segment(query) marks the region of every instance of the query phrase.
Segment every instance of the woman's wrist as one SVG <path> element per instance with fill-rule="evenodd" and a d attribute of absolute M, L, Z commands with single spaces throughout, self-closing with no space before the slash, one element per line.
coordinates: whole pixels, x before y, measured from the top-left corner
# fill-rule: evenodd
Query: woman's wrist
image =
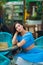
<path fill-rule="evenodd" d="M 18 31 L 16 31 L 16 34 L 18 34 Z"/>
<path fill-rule="evenodd" d="M 16 36 L 17 36 L 18 33 L 17 32 L 13 35 Z"/>
<path fill-rule="evenodd" d="M 15 38 L 17 35 L 17 33 L 15 33 L 13 38 Z"/>

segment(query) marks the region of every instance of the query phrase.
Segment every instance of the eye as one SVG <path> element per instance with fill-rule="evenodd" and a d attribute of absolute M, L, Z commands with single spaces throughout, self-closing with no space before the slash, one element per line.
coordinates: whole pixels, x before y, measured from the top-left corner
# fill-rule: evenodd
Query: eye
<path fill-rule="evenodd" d="M 16 29 L 21 26 L 19 25 L 16 27 Z"/>

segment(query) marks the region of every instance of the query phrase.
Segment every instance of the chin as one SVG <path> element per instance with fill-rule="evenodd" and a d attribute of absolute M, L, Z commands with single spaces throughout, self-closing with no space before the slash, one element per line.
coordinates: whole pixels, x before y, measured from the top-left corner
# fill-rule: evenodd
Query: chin
<path fill-rule="evenodd" d="M 22 32 L 22 30 L 17 31 L 20 32 Z"/>
<path fill-rule="evenodd" d="M 18 32 L 21 33 L 21 31 Z"/>
<path fill-rule="evenodd" d="M 20 34 L 22 31 L 19 31 Z"/>

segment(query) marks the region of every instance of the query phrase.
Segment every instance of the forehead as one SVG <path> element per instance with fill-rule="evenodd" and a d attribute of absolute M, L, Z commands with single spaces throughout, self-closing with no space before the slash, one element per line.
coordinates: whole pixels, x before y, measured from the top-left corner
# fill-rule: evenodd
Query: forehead
<path fill-rule="evenodd" d="M 17 27 L 18 25 L 22 25 L 18 23 L 14 26 Z"/>

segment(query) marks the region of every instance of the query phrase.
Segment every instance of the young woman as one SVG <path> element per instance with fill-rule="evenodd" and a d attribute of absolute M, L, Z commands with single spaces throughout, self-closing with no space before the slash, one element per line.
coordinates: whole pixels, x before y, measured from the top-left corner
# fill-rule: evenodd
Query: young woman
<path fill-rule="evenodd" d="M 39 48 L 35 47 L 34 43 L 34 39 L 32 33 L 25 30 L 24 26 L 21 24 L 17 22 L 16 22 L 14 26 L 15 33 L 12 41 L 13 45 L 15 45 L 16 43 L 17 46 L 22 48 L 24 50 L 22 52 L 18 54 L 17 59 L 17 65 L 24 65 L 23 62 L 24 61 L 25 64 L 25 61 L 35 63 L 43 62 L 43 50 L 41 49 L 37 49 Z M 23 61 L 21 60 L 22 58 L 23 60 Z M 20 60 L 20 58 L 21 58 L 21 59 Z M 19 59 L 19 60 L 18 61 L 18 59 Z M 30 63 L 30 65 L 31 65 L 31 64 Z"/>

